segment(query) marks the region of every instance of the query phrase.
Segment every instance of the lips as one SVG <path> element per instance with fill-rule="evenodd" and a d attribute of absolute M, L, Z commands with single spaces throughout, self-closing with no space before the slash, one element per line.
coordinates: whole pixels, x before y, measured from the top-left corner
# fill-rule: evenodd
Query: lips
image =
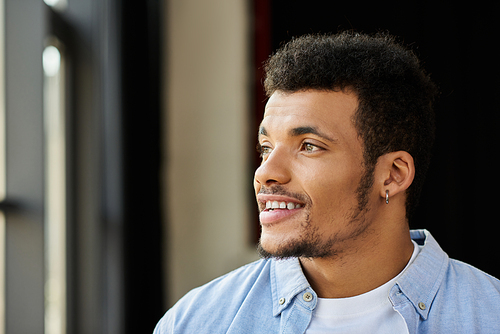
<path fill-rule="evenodd" d="M 283 220 L 292 216 L 299 212 L 304 207 L 304 203 L 299 203 L 296 199 L 285 196 L 267 195 L 258 195 L 258 201 L 260 205 L 261 211 L 259 216 L 261 224 L 264 225 L 274 223 Z"/>

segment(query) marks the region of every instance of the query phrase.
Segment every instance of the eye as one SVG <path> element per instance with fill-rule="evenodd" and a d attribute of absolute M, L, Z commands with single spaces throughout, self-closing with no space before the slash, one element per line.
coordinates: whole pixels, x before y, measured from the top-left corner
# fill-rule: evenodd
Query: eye
<path fill-rule="evenodd" d="M 311 143 L 305 142 L 302 145 L 302 150 L 308 153 L 314 153 L 319 151 L 323 149 Z"/>
<path fill-rule="evenodd" d="M 266 145 L 261 145 L 259 142 L 257 145 L 257 152 L 261 153 L 260 154 L 261 159 L 262 158 L 267 155 L 271 153 L 272 152 L 272 148 L 271 147 Z"/>

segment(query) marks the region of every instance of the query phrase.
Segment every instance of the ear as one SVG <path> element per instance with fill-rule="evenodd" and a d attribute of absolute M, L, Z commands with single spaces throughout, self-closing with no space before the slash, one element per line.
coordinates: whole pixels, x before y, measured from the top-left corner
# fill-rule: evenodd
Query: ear
<path fill-rule="evenodd" d="M 378 163 L 379 178 L 378 179 L 380 187 L 380 195 L 385 201 L 386 192 L 388 189 L 390 198 L 398 194 L 403 193 L 406 191 L 413 181 L 415 174 L 415 169 L 413 157 L 407 151 L 398 151 L 394 152 L 388 153 L 380 157 Z"/>

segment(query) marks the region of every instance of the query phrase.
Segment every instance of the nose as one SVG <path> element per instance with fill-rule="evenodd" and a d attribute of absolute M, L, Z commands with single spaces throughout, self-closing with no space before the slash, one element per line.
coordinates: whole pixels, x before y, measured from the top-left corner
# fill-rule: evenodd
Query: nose
<path fill-rule="evenodd" d="M 274 184 L 285 184 L 289 182 L 291 177 L 289 160 L 286 158 L 286 154 L 277 148 L 275 148 L 257 169 L 254 176 L 254 180 L 256 184 L 267 186 Z"/>

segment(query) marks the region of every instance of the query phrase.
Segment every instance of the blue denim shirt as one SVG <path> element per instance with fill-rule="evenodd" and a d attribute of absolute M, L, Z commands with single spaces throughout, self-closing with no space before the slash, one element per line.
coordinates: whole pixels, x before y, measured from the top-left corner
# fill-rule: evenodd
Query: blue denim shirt
<path fill-rule="evenodd" d="M 304 333 L 310 323 L 318 298 L 303 273 L 298 259 L 293 258 L 286 260 L 260 260 L 242 267 L 188 293 L 169 310 L 156 326 L 154 333 L 232 333 L 236 334 L 253 333 Z M 410 235 L 419 245 L 423 245 L 416 259 L 397 281 L 390 291 L 389 298 L 395 310 L 400 313 L 405 320 L 410 334 L 421 333 L 479 333 L 483 334 L 500 333 L 500 281 L 469 265 L 449 258 L 427 230 L 413 230 Z"/>

